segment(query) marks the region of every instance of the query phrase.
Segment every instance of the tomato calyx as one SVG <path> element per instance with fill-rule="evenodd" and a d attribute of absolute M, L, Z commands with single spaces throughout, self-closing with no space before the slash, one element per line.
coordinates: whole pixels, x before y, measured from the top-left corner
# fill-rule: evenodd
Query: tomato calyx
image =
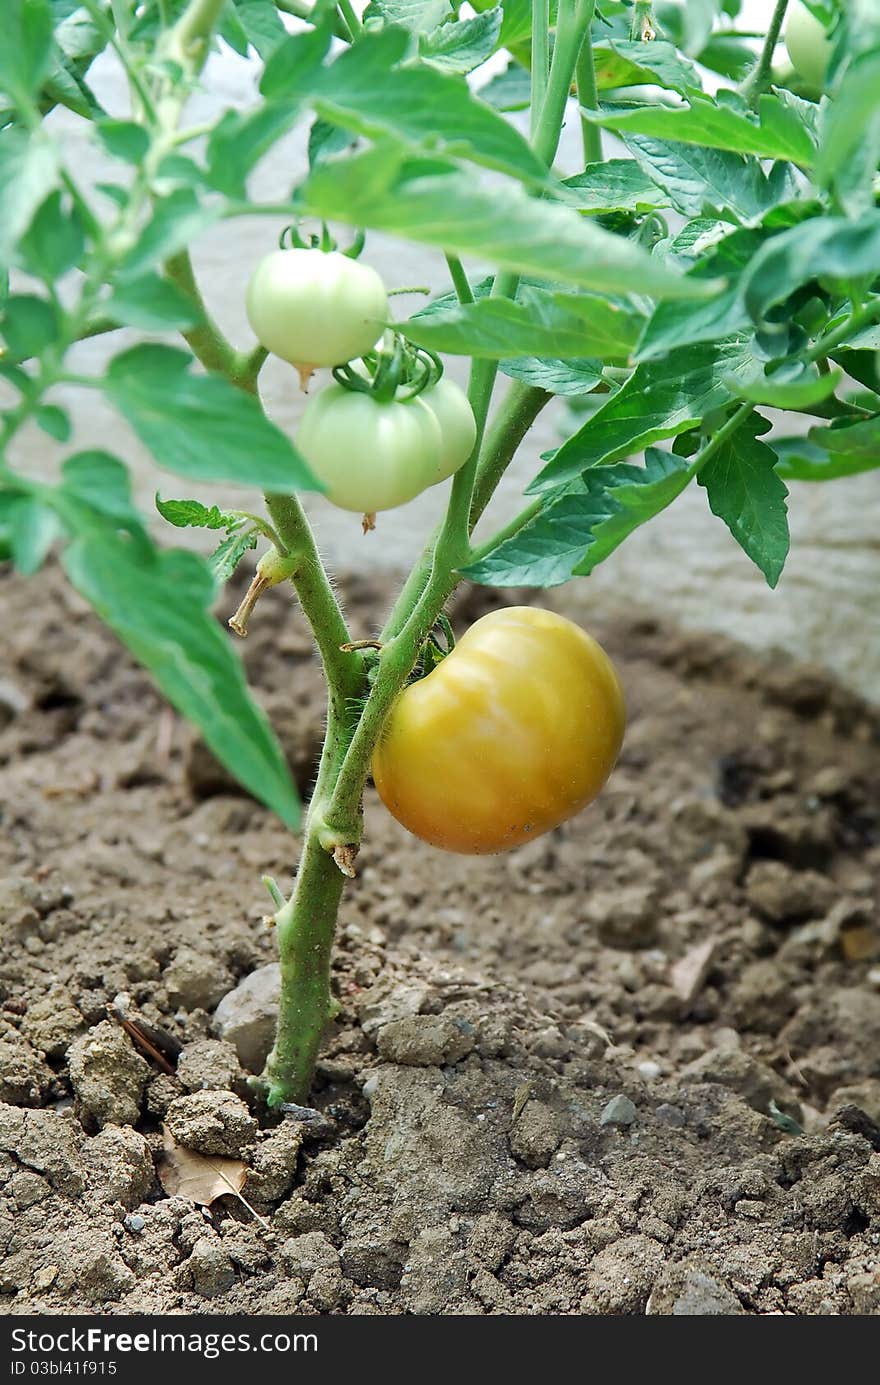
<path fill-rule="evenodd" d="M 312 232 L 305 236 L 300 229 L 300 223 L 292 223 L 282 228 L 278 239 L 279 249 L 296 249 L 319 250 L 324 253 L 332 253 L 340 249 L 338 244 L 331 234 L 326 223 L 322 221 L 320 233 Z M 358 259 L 365 245 L 365 233 L 361 230 L 357 230 L 350 245 L 340 253 L 351 259 Z"/>
<path fill-rule="evenodd" d="M 396 333 L 388 332 L 386 341 L 380 349 L 367 353 L 356 363 L 349 362 L 333 369 L 332 374 L 337 383 L 346 389 L 371 395 L 378 403 L 407 402 L 437 384 L 443 375 L 443 365 L 436 354 L 424 348 L 414 346 Z"/>

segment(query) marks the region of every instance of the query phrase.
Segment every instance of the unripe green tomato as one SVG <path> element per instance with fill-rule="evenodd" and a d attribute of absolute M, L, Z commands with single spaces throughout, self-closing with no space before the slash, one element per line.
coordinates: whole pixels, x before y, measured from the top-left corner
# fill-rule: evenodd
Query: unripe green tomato
<path fill-rule="evenodd" d="M 407 401 L 380 402 L 370 394 L 349 390 L 333 382 L 311 400 L 303 415 L 296 437 L 297 446 L 317 478 L 324 483 L 330 501 L 341 508 L 366 515 L 403 505 L 434 483 L 439 473 L 443 444 L 440 426 L 434 413 L 417 397 Z"/>
<path fill-rule="evenodd" d="M 434 386 L 425 390 L 418 396 L 433 412 L 440 426 L 443 441 L 439 474 L 435 483 L 445 480 L 456 472 L 470 456 L 476 442 L 477 430 L 472 409 L 465 393 L 455 382 L 444 376 Z"/>
<path fill-rule="evenodd" d="M 799 0 L 794 0 L 787 12 L 784 35 L 786 48 L 793 66 L 807 87 L 818 95 L 822 93 L 826 71 L 831 55 L 832 45 L 824 27 Z"/>
<path fill-rule="evenodd" d="M 387 292 L 378 274 L 370 267 L 338 252 L 325 253 L 316 249 L 285 249 L 270 253 L 259 263 L 248 285 L 246 302 L 247 316 L 257 339 L 267 350 L 298 367 L 306 376 L 313 368 L 338 366 L 369 351 L 379 338 L 388 315 Z"/>

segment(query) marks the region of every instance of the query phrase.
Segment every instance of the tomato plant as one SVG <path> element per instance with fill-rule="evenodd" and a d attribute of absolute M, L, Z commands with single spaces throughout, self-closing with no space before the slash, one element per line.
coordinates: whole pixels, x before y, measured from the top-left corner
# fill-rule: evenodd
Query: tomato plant
<path fill-rule="evenodd" d="M 379 794 L 389 811 L 416 836 L 445 850 L 474 854 L 505 851 L 545 832 L 578 813 L 597 796 L 609 776 L 622 744 L 625 717 L 623 695 L 614 667 L 600 646 L 574 623 L 552 612 L 529 607 L 509 607 L 480 618 L 436 668 L 406 688 L 393 703 L 372 758 L 372 773 Z"/>
<path fill-rule="evenodd" d="M 511 610 L 477 623 L 452 652 L 443 649 L 444 608 L 459 583 L 546 588 L 589 574 L 638 528 L 695 489 L 772 587 L 789 554 L 788 503 L 800 504 L 803 488 L 880 465 L 880 213 L 878 209 L 880 18 L 874 0 L 774 0 L 756 34 L 740 1 L 481 0 L 471 15 L 447 0 L 338 0 L 84 0 L 6 0 L 0 66 L 0 332 L 0 560 L 27 577 L 54 551 L 69 578 L 244 786 L 301 836 L 299 865 L 289 894 L 270 881 L 282 976 L 278 1033 L 264 1078 L 270 1103 L 305 1099 L 330 1006 L 330 959 L 339 900 L 356 867 L 370 767 L 389 807 L 426 840 L 460 851 L 502 849 L 566 819 L 598 791 L 617 754 L 623 715 L 615 679 L 597 645 L 549 612 Z M 265 588 L 289 581 L 322 660 L 328 694 L 325 742 L 304 816 L 281 748 L 212 609 L 239 561 L 261 544 L 267 553 L 231 626 L 243 635 Z M 450 476 L 442 516 L 374 640 L 355 642 L 314 536 L 310 491 L 364 513 L 396 506 Z M 123 440 L 74 451 L 76 409 L 96 396 L 126 424 L 155 463 L 194 489 L 230 481 L 264 499 L 227 511 L 205 498 L 156 498 L 165 520 L 220 539 L 210 556 L 157 543 L 133 499 Z M 228 287 L 200 280 L 191 250 L 247 217 L 252 338 L 227 336 Z M 274 426 L 260 402 L 260 375 L 270 351 L 303 372 L 332 368 L 315 382 L 296 439 Z M 430 254 L 440 291 L 408 313 L 410 285 L 383 282 L 371 263 L 379 234 Z M 192 100 L 215 81 L 207 57 L 219 47 L 248 64 L 259 94 L 206 120 Z M 489 506 L 517 456 L 532 465 L 524 500 L 503 524 Z M 298 124 L 304 152 L 266 194 L 259 163 Z M 556 400 L 557 443 L 538 462 L 529 429 Z M 100 54 L 121 65 L 129 99 L 102 104 Z M 28 465 L 24 442 L 34 427 L 44 434 L 39 471 Z M 443 371 L 450 356 L 466 363 L 467 395 Z M 786 41 L 799 77 L 773 80 Z M 111 168 L 97 179 L 83 150 Z M 82 344 L 106 337 L 106 358 Z"/>

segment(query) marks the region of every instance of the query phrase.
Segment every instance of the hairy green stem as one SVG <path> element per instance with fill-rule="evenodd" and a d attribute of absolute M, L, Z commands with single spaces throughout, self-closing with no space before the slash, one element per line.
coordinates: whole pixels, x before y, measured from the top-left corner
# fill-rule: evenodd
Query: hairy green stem
<path fill-rule="evenodd" d="M 337 915 L 346 879 L 322 844 L 318 833 L 308 822 L 293 894 L 275 918 L 281 973 L 281 993 L 275 1041 L 264 1072 L 269 1104 L 275 1106 L 286 1101 L 306 1103 L 323 1032 L 329 1017 L 330 993 L 330 964 Z"/>
<path fill-rule="evenodd" d="M 650 0 L 636 0 L 631 26 L 630 35 L 631 40 L 643 42 L 651 41 L 655 36 L 655 32 L 652 13 L 653 5 Z"/>
<path fill-rule="evenodd" d="M 779 39 L 789 0 L 776 0 L 762 49 L 756 65 L 741 85 L 740 92 L 752 105 L 756 104 L 758 97 L 769 87 L 774 52 Z"/>

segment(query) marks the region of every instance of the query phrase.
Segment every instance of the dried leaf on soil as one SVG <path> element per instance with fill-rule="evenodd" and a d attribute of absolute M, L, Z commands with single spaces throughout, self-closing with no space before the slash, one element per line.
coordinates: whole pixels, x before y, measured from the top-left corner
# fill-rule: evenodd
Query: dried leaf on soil
<path fill-rule="evenodd" d="M 163 1154 L 159 1164 L 158 1175 L 163 1188 L 170 1196 L 180 1195 L 202 1206 L 209 1206 L 219 1197 L 230 1194 L 239 1196 L 247 1176 L 246 1166 L 239 1160 L 217 1156 L 206 1157 L 177 1144 L 169 1132 L 163 1128 Z"/>

